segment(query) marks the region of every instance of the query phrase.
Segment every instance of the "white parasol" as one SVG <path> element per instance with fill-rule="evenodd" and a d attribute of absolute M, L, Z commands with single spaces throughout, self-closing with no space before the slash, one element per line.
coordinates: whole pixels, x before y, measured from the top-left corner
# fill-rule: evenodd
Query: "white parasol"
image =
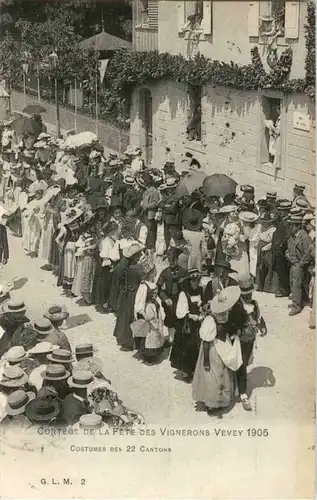
<path fill-rule="evenodd" d="M 92 133 L 93 132 L 86 131 L 75 135 L 71 135 L 67 137 L 64 143 L 64 147 L 72 149 L 81 147 L 90 146 L 94 143 L 98 142 L 98 138 L 96 134 Z"/>

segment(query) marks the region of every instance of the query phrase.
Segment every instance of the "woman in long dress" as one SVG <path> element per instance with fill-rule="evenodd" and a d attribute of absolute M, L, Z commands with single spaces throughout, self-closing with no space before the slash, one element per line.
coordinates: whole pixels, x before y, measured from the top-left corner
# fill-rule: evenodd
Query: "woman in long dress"
<path fill-rule="evenodd" d="M 36 255 L 38 255 L 40 241 L 42 230 L 42 219 L 43 215 L 44 207 L 42 200 L 44 192 L 41 188 L 35 192 L 35 196 L 33 200 L 29 202 L 26 208 L 24 215 L 25 225 L 23 239 L 23 247 L 26 252 Z"/>
<path fill-rule="evenodd" d="M 221 242 L 222 244 L 222 250 L 225 255 L 226 260 L 230 263 L 232 269 L 238 273 L 238 275 L 244 275 L 249 273 L 249 261 L 247 244 L 246 239 L 243 234 L 242 224 L 239 219 L 237 211 L 233 208 L 231 212 L 228 213 L 227 220 L 225 224 Z M 222 210 L 230 208 L 232 206 L 225 206 Z"/>
<path fill-rule="evenodd" d="M 235 286 L 224 289 L 210 302 L 211 314 L 206 317 L 201 326 L 199 333 L 201 340 L 200 350 L 194 374 L 192 386 L 192 396 L 194 401 L 198 403 L 204 403 L 208 411 L 229 407 L 233 401 L 234 397 L 234 371 L 238 370 L 242 364 L 241 348 L 239 338 L 235 334 L 233 341 L 231 338 L 234 333 L 229 317 L 229 312 L 240 297 L 240 288 Z"/>
<path fill-rule="evenodd" d="M 192 269 L 183 281 L 183 289 L 180 293 L 176 308 L 176 315 L 177 319 L 175 336 L 170 357 L 171 366 L 181 372 L 186 379 L 191 382 L 196 364 L 200 345 L 199 330 L 202 319 L 202 306 L 203 290 L 200 284 L 201 273 L 196 269 Z"/>
<path fill-rule="evenodd" d="M 146 334 L 143 336 L 139 328 L 133 333 L 140 356 L 147 362 L 155 362 L 163 351 L 164 345 L 164 325 L 161 305 L 157 299 L 158 295 L 158 288 L 152 281 L 144 280 L 141 284 L 138 290 L 135 302 L 135 315 L 137 315 L 139 319 L 143 319 L 147 328 Z"/>
<path fill-rule="evenodd" d="M 135 297 L 139 286 L 143 277 L 143 271 L 142 266 L 138 264 L 142 252 L 144 247 L 137 242 L 132 242 L 129 247 L 123 250 L 123 256 L 127 261 L 125 269 L 121 277 L 120 283 L 119 285 L 121 289 L 121 304 L 125 306 L 118 309 L 117 314 L 117 318 L 114 332 L 118 345 L 119 345 L 128 350 L 133 350 L 134 346 L 134 341 L 132 332 L 130 326 L 134 319 L 134 313 Z"/>

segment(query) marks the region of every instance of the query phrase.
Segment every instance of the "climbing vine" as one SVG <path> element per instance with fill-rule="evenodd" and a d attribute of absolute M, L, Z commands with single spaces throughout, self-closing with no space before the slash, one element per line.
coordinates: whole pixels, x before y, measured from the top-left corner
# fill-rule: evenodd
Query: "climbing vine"
<path fill-rule="evenodd" d="M 307 6 L 307 21 L 305 25 L 305 32 L 306 38 L 305 42 L 306 48 L 305 69 L 306 73 L 306 77 L 305 81 L 306 85 L 305 91 L 311 98 L 315 98 L 315 81 L 316 63 L 315 26 L 315 2 L 310 2 Z"/>

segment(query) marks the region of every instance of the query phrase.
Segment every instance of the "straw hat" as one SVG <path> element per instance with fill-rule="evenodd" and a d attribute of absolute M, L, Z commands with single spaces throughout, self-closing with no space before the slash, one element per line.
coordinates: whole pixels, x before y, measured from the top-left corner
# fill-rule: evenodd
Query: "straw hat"
<path fill-rule="evenodd" d="M 38 141 L 41 141 L 45 139 L 51 139 L 52 137 L 48 134 L 44 132 L 42 132 L 42 134 L 41 132 L 37 138 Z"/>
<path fill-rule="evenodd" d="M 26 373 L 18 366 L 8 366 L 4 369 L 2 378 L 0 384 L 1 385 L 5 387 L 21 387 L 27 383 L 28 381 L 28 377 Z"/>
<path fill-rule="evenodd" d="M 159 190 L 163 191 L 164 190 L 168 189 L 172 189 L 176 187 L 178 183 L 178 180 L 174 177 L 168 177 L 167 179 L 166 177 L 165 183 L 161 184 L 161 186 L 159 186 Z"/>
<path fill-rule="evenodd" d="M 94 354 L 92 353 L 99 351 L 90 343 L 87 343 L 83 344 L 78 344 L 75 348 L 75 353 L 76 357 L 77 355 Z"/>
<path fill-rule="evenodd" d="M 295 183 L 294 189 L 298 189 L 296 190 L 303 192 L 305 191 L 305 187 L 304 185 L 296 184 Z"/>
<path fill-rule="evenodd" d="M 135 255 L 141 252 L 145 249 L 145 246 L 142 244 L 138 242 L 132 242 L 131 245 L 123 249 L 122 253 L 125 258 L 130 258 Z"/>
<path fill-rule="evenodd" d="M 129 145 L 124 153 L 124 154 L 128 156 L 136 156 L 142 153 L 142 151 L 140 147 L 136 146 Z"/>
<path fill-rule="evenodd" d="M 53 351 L 46 356 L 49 361 L 59 364 L 68 364 L 74 361 L 74 358 L 72 354 L 69 350 L 63 349 L 58 349 Z"/>
<path fill-rule="evenodd" d="M 5 353 L 4 357 L 9 363 L 12 362 L 18 362 L 22 361 L 28 357 L 28 353 L 25 350 L 23 346 L 13 346 Z"/>
<path fill-rule="evenodd" d="M 238 208 L 237 205 L 226 205 L 222 207 L 221 206 L 218 210 L 218 213 L 222 214 L 231 213 L 237 211 Z"/>
<path fill-rule="evenodd" d="M 210 301 L 210 306 L 212 313 L 217 314 L 223 313 L 230 310 L 238 300 L 241 294 L 241 290 L 240 290 L 239 286 L 230 286 L 223 289 Z"/>
<path fill-rule="evenodd" d="M 124 184 L 132 186 L 135 184 L 135 179 L 133 175 L 129 173 L 127 173 L 124 175 L 123 182 Z"/>
<path fill-rule="evenodd" d="M 16 391 L 9 395 L 7 399 L 7 403 L 5 409 L 6 414 L 12 416 L 16 416 L 24 413 L 26 406 L 29 402 L 34 400 L 36 396 L 33 392 L 26 392 L 21 389 Z"/>
<path fill-rule="evenodd" d="M 72 208 L 67 210 L 61 214 L 61 224 L 64 225 L 68 225 L 72 223 L 83 215 L 83 210 L 78 207 L 74 207 Z"/>
<path fill-rule="evenodd" d="M 303 222 L 303 216 L 301 215 L 291 215 L 288 220 L 290 224 L 296 224 L 301 225 Z"/>
<path fill-rule="evenodd" d="M 103 416 L 92 413 L 90 414 L 86 414 L 81 416 L 78 423 L 79 424 L 79 428 L 86 429 L 97 429 L 102 427 L 106 424 L 102 421 L 102 417 Z"/>
<path fill-rule="evenodd" d="M 44 341 L 42 342 L 38 342 L 33 348 L 29 349 L 28 354 L 32 356 L 33 355 L 40 355 L 47 354 L 55 350 L 59 350 L 59 346 L 57 345 L 52 344 L 51 342 Z"/>
<path fill-rule="evenodd" d="M 56 381 L 68 379 L 71 373 L 67 370 L 65 368 L 62 364 L 53 364 L 51 365 L 47 365 L 45 369 L 41 374 L 42 378 L 45 380 Z"/>
<path fill-rule="evenodd" d="M 248 223 L 252 223 L 256 222 L 259 218 L 259 216 L 253 212 L 243 211 L 239 213 L 239 219 L 243 222 Z"/>
<path fill-rule="evenodd" d="M 68 384 L 70 387 L 77 388 L 87 388 L 94 380 L 94 375 L 89 371 L 74 371 L 72 375 L 68 380 Z"/>
<path fill-rule="evenodd" d="M 14 313 L 19 313 L 24 312 L 26 311 L 26 307 L 24 301 L 14 300 L 9 300 L 5 302 L 4 302 L 2 306 L 2 309 L 3 313 L 9 313 L 7 312 Z"/>
<path fill-rule="evenodd" d="M 44 314 L 44 317 L 51 321 L 58 321 L 65 320 L 69 317 L 69 313 L 67 311 L 65 306 L 56 305 L 52 305 Z"/>
<path fill-rule="evenodd" d="M 202 272 L 201 272 L 196 268 L 192 268 L 194 269 L 189 270 L 187 275 L 179 281 L 184 281 L 196 278 L 201 278 L 202 276 Z"/>
<path fill-rule="evenodd" d="M 41 317 L 31 322 L 33 329 L 37 331 L 40 335 L 47 335 L 56 329 L 54 327 L 52 324 L 47 318 Z"/>
<path fill-rule="evenodd" d="M 48 399 L 36 398 L 29 402 L 26 407 L 25 412 L 26 416 L 33 422 L 39 423 L 48 422 L 52 420 L 53 418 L 57 417 L 60 412 L 59 402 L 55 399 Z"/>

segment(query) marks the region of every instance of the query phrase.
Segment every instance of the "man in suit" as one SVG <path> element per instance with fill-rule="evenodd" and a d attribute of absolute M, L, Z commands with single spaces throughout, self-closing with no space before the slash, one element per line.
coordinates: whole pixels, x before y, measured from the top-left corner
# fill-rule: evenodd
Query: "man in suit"
<path fill-rule="evenodd" d="M 275 294 L 277 298 L 289 296 L 289 264 L 286 257 L 287 243 L 290 236 L 290 229 L 287 217 L 289 211 L 291 207 L 291 202 L 287 200 L 281 200 L 277 202 L 277 209 L 278 217 L 276 225 L 276 230 L 273 235 L 272 242 L 273 268 L 277 275 L 278 283 L 278 289 Z"/>
<path fill-rule="evenodd" d="M 91 412 L 87 399 L 87 391 L 88 387 L 94 380 L 93 374 L 89 371 L 74 371 L 72 375 L 68 380 L 68 383 L 73 392 L 67 395 L 62 403 L 61 417 L 66 426 L 76 424 L 81 416 Z"/>
<path fill-rule="evenodd" d="M 9 259 L 9 250 L 6 226 L 3 224 L 3 220 L 1 218 L 0 220 L 0 262 L 4 265 L 6 265 Z"/>
<path fill-rule="evenodd" d="M 305 294 L 305 280 L 307 276 L 308 268 L 312 258 L 311 255 L 311 245 L 312 243 L 308 234 L 302 227 L 303 217 L 301 216 L 292 215 L 289 219 L 291 231 L 291 235 L 288 241 L 288 246 L 286 254 L 291 266 L 290 271 L 290 280 L 292 303 L 291 309 L 288 315 L 293 316 L 299 314 L 304 307 L 305 299 L 308 300 L 307 292 Z"/>

